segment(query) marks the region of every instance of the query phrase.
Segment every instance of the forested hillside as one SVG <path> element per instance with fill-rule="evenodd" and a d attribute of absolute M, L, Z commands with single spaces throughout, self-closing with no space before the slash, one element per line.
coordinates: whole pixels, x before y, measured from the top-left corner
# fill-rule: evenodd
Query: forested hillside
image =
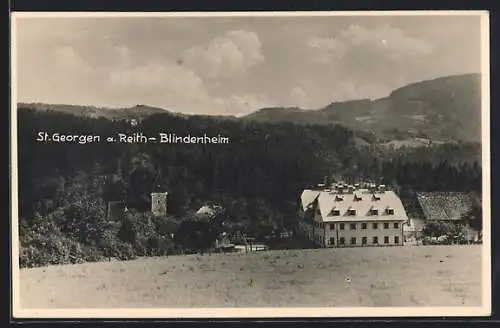
<path fill-rule="evenodd" d="M 296 223 L 297 199 L 303 189 L 321 182 L 325 176 L 340 176 L 367 178 L 388 184 L 402 194 L 425 190 L 481 191 L 480 147 L 476 144 L 456 143 L 424 148 L 394 150 L 372 146 L 359 147 L 354 132 L 340 125 L 326 126 L 305 126 L 288 123 L 275 124 L 163 113 L 152 114 L 134 126 L 127 121 L 29 109 L 21 106 L 18 110 L 18 139 L 21 264 L 27 266 L 44 264 L 99 260 L 104 256 L 126 258 L 142 255 L 156 255 L 179 251 L 197 250 L 205 247 L 205 236 L 196 233 L 208 227 L 202 222 L 192 223 L 193 212 L 206 203 L 215 203 L 223 207 L 225 220 L 258 237 L 269 235 L 274 230 L 293 229 Z M 107 143 L 104 138 L 117 134 L 139 132 L 149 136 L 162 132 L 196 136 L 203 135 L 229 137 L 229 144 L 147 144 Z M 91 134 L 101 136 L 101 143 L 71 143 L 41 142 L 36 140 L 39 132 L 70 134 Z M 168 218 L 158 218 L 149 214 L 151 191 L 168 191 Z M 108 222 L 105 214 L 106 202 L 122 199 L 130 210 L 124 222 Z M 191 229 L 185 229 L 186 224 L 193 224 Z"/>
<path fill-rule="evenodd" d="M 417 136 L 423 136 L 442 141 L 457 140 L 481 142 L 481 76 L 477 74 L 465 74 L 434 79 L 411 84 L 395 90 L 387 97 L 375 100 L 365 99 L 342 102 L 334 102 L 323 108 L 315 110 L 292 108 L 265 108 L 246 116 L 246 119 L 264 122 L 293 122 L 297 124 L 342 124 L 353 129 L 374 132 L 380 137 L 386 140 L 411 138 Z"/>

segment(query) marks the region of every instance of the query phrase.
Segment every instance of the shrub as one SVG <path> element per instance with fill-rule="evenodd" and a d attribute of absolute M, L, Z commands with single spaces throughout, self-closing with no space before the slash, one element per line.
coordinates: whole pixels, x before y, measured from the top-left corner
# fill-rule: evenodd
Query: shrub
<path fill-rule="evenodd" d="M 20 246 L 20 267 L 31 267 L 61 264 L 72 264 L 84 262 L 85 256 L 83 250 L 80 244 L 76 241 L 56 233 L 52 233 L 48 235 L 33 235 Z"/>
<path fill-rule="evenodd" d="M 174 247 L 173 242 L 170 238 L 157 234 L 149 237 L 147 241 L 148 255 L 153 256 L 161 256 L 169 254 L 169 251 L 173 249 Z"/>
<path fill-rule="evenodd" d="M 103 253 L 98 247 L 94 246 L 85 246 L 84 249 L 84 255 L 85 261 L 90 262 L 98 262 L 104 260 L 105 257 L 104 257 Z"/>
<path fill-rule="evenodd" d="M 137 258 L 134 248 L 131 244 L 122 242 L 119 242 L 117 245 L 118 259 L 123 260 L 131 260 Z"/>

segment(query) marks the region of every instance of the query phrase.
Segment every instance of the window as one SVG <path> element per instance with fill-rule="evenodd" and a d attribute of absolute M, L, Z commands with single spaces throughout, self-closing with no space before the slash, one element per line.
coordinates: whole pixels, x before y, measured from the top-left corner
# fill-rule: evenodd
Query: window
<path fill-rule="evenodd" d="M 384 229 L 389 229 L 389 223 L 384 223 Z"/>
<path fill-rule="evenodd" d="M 339 228 L 340 230 L 344 230 L 344 223 L 340 223 L 339 226 Z"/>
<path fill-rule="evenodd" d="M 362 237 L 362 245 L 366 245 L 367 243 L 367 237 Z"/>
<path fill-rule="evenodd" d="M 351 240 L 351 245 L 355 245 L 356 243 L 356 237 L 352 237 Z"/>
<path fill-rule="evenodd" d="M 340 211 L 335 209 L 331 211 L 331 216 L 338 216 L 340 215 Z"/>
<path fill-rule="evenodd" d="M 335 199 L 337 201 L 343 201 L 343 196 L 337 195 Z"/>
<path fill-rule="evenodd" d="M 398 229 L 399 227 L 399 223 L 394 223 L 394 225 L 393 225 L 395 229 Z"/>
<path fill-rule="evenodd" d="M 330 230 L 334 230 L 335 229 L 335 225 L 334 224 L 330 224 Z"/>
<path fill-rule="evenodd" d="M 389 244 L 389 237 L 387 236 L 384 237 L 384 242 L 385 244 Z"/>
<path fill-rule="evenodd" d="M 399 244 L 399 237 L 397 236 L 394 237 L 394 242 L 395 244 Z"/>
<path fill-rule="evenodd" d="M 355 216 L 356 214 L 356 210 L 354 209 L 349 209 L 348 211 L 348 215 Z"/>
<path fill-rule="evenodd" d="M 342 236 L 339 240 L 339 244 L 342 245 L 346 244 L 345 243 L 345 238 L 343 237 Z"/>
<path fill-rule="evenodd" d="M 350 225 L 350 229 L 352 230 L 356 230 L 356 224 L 355 223 L 351 223 Z"/>
<path fill-rule="evenodd" d="M 367 224 L 366 223 L 362 223 L 362 229 L 367 229 Z"/>
<path fill-rule="evenodd" d="M 394 215 L 394 209 L 392 208 L 387 208 L 386 212 L 387 212 L 388 215 Z"/>
<path fill-rule="evenodd" d="M 378 215 L 379 211 L 378 213 L 378 209 L 371 209 L 370 212 L 371 215 Z"/>
<path fill-rule="evenodd" d="M 374 228 L 372 229 L 376 229 L 374 230 L 378 229 L 378 223 L 373 223 L 372 227 Z"/>
<path fill-rule="evenodd" d="M 374 244 L 378 244 L 378 238 L 376 235 L 374 238 L 373 236 L 372 243 Z"/>
<path fill-rule="evenodd" d="M 330 245 L 335 245 L 335 239 L 336 238 L 332 237 L 330 239 Z"/>

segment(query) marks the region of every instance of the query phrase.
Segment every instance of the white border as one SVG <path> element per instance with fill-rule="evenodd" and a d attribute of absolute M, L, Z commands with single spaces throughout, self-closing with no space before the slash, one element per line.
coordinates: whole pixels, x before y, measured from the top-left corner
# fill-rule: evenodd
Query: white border
<path fill-rule="evenodd" d="M 205 13 L 189 12 L 184 13 L 142 12 L 125 12 L 121 13 L 105 12 L 13 12 L 11 16 L 11 81 L 12 89 L 11 100 L 11 133 L 12 249 L 12 297 L 13 315 L 15 319 L 28 318 L 175 318 L 273 318 L 316 317 L 416 317 L 469 316 L 487 316 L 491 314 L 491 262 L 490 189 L 490 109 L 489 46 L 490 42 L 489 29 L 489 13 L 485 11 L 376 11 L 354 12 L 338 11 L 336 12 L 209 12 Z M 158 309 L 21 309 L 19 295 L 18 226 L 17 135 L 17 95 L 15 91 L 17 83 L 16 69 L 17 65 L 16 54 L 16 19 L 21 18 L 36 18 L 125 17 L 185 17 L 196 18 L 219 17 L 299 17 L 356 16 L 431 16 L 452 16 L 477 15 L 481 16 L 482 90 L 482 136 L 483 212 L 484 228 L 482 262 L 483 299 L 481 307 L 401 307 L 311 308 L 204 308 Z"/>

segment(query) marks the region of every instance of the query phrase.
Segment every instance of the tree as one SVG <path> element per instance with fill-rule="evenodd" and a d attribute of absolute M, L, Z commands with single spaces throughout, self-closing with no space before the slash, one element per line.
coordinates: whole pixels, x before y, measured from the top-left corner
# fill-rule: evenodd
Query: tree
<path fill-rule="evenodd" d="M 465 213 L 464 216 L 464 221 L 468 223 L 470 227 L 478 231 L 479 236 L 479 240 L 482 240 L 483 221 L 482 210 L 482 206 L 479 204 L 475 204 L 471 206 L 470 210 Z"/>
<path fill-rule="evenodd" d="M 199 249 L 202 253 L 213 247 L 218 235 L 218 230 L 211 222 L 207 220 L 190 217 L 182 221 L 175 235 L 174 241 L 185 249 L 193 251 L 198 251 Z"/>
<path fill-rule="evenodd" d="M 455 225 L 451 223 L 447 222 L 439 221 L 430 221 L 432 222 L 427 222 L 424 227 L 423 230 L 424 235 L 428 236 L 429 237 L 452 236 L 454 234 L 455 230 Z"/>

